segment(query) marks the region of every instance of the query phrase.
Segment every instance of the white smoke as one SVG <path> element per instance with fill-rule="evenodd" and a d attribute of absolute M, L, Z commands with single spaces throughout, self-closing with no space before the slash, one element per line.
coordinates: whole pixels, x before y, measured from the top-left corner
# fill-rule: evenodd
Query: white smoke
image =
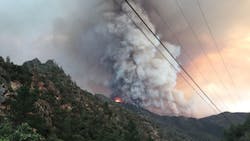
<path fill-rule="evenodd" d="M 105 18 L 107 22 L 96 26 L 94 31 L 98 34 L 108 36 L 112 39 L 102 48 L 105 48 L 104 55 L 102 59 L 102 64 L 108 68 L 110 67 L 111 76 L 111 80 L 109 84 L 112 90 L 112 97 L 118 96 L 123 98 L 127 102 L 139 105 L 153 111 L 156 111 L 161 114 L 176 115 L 186 115 L 188 110 L 183 94 L 175 90 L 176 80 L 177 79 L 178 67 L 174 61 L 166 53 L 165 55 L 176 69 L 176 71 L 157 50 L 145 37 L 140 31 L 132 22 L 128 15 L 131 15 L 132 17 L 141 28 L 143 25 L 133 14 L 126 4 L 124 2 L 121 7 L 123 11 L 115 10 L 114 11 L 105 13 Z M 175 57 L 178 57 L 180 53 L 180 48 L 166 42 L 168 49 L 172 52 Z M 142 15 L 147 24 L 149 24 L 152 29 L 155 30 L 148 17 L 144 14 L 142 9 L 134 4 L 133 4 L 140 15 Z M 162 50 L 159 43 L 155 38 L 151 38 L 154 44 L 161 50 Z M 144 30 L 148 36 L 150 35 L 150 31 Z"/>
<path fill-rule="evenodd" d="M 160 45 L 156 38 L 153 37 L 151 33 L 144 28 L 143 31 L 149 36 L 152 41 L 164 54 L 170 61 L 176 69 L 176 71 L 149 41 L 145 37 L 137 27 L 136 27 L 128 16 L 129 14 L 138 26 L 145 27 L 142 23 L 125 3 L 121 3 L 120 7 L 111 1 L 101 3 L 102 0 L 98 0 L 98 5 L 102 8 L 90 9 L 89 16 L 83 16 L 79 15 L 76 17 L 59 20 L 55 29 L 55 36 L 63 36 L 66 40 L 61 41 L 57 40 L 54 41 L 65 53 L 67 64 L 75 64 L 71 66 L 77 66 L 76 72 L 70 74 L 75 74 L 72 79 L 76 80 L 81 87 L 96 93 L 112 93 L 111 97 L 119 96 L 127 102 L 141 106 L 159 114 L 176 115 L 182 115 L 189 116 L 189 107 L 182 93 L 175 89 L 176 81 L 179 70 L 178 66 Z M 140 6 L 133 3 L 133 5 L 146 22 L 155 33 L 155 28 L 147 15 Z M 180 48 L 165 41 L 165 44 L 175 57 L 180 56 Z M 76 13 L 85 13 L 80 11 L 76 11 Z M 161 38 L 160 33 L 156 34 Z"/>

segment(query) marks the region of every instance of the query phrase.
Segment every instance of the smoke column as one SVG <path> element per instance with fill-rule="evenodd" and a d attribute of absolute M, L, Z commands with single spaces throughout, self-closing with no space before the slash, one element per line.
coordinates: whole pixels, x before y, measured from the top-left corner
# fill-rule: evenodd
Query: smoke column
<path fill-rule="evenodd" d="M 116 9 L 112 12 L 105 13 L 105 19 L 107 19 L 107 23 L 103 25 L 96 27 L 96 29 L 102 29 L 106 30 L 106 36 L 110 36 L 112 40 L 106 44 L 106 48 L 104 56 L 102 59 L 102 63 L 110 69 L 112 75 L 111 80 L 109 85 L 112 90 L 112 97 L 118 96 L 123 98 L 127 102 L 139 105 L 162 114 L 175 115 L 186 114 L 187 109 L 185 105 L 184 95 L 174 89 L 176 83 L 177 73 L 163 57 L 135 26 L 126 14 L 129 13 L 139 26 L 143 27 L 143 25 L 133 14 L 127 7 L 126 3 L 122 3 L 121 9 Z M 176 58 L 181 53 L 179 47 L 166 43 Z M 142 9 L 134 4 L 133 4 L 138 12 L 142 15 L 145 21 L 154 29 L 154 27 L 151 23 L 146 15 L 144 15 Z M 152 38 L 153 43 L 160 48 L 158 41 L 156 39 Z M 103 30 L 95 30 L 101 34 L 102 34 Z M 175 69 L 179 67 L 173 62 Z M 149 36 L 151 34 L 145 30 L 145 31 Z M 172 59 L 168 56 L 167 56 L 170 61 Z"/>
<path fill-rule="evenodd" d="M 81 78 L 77 78 L 85 81 L 84 85 L 87 90 L 90 86 L 93 89 L 100 89 L 101 86 L 108 88 L 111 94 L 111 97 L 121 97 L 125 102 L 141 106 L 159 114 L 174 115 L 184 115 L 188 116 L 190 113 L 190 109 L 182 93 L 175 89 L 177 74 L 179 69 L 177 65 L 165 51 L 166 57 L 170 60 L 177 70 L 173 69 L 171 65 L 166 60 L 135 26 L 127 14 L 141 27 L 144 27 L 142 23 L 134 14 L 124 2 L 119 6 L 110 1 L 99 4 L 103 6 L 97 9 L 101 9 L 97 18 L 94 17 L 87 19 L 89 23 L 86 25 L 81 24 L 81 20 L 76 19 L 75 22 L 67 23 L 67 21 L 60 20 L 55 29 L 56 35 L 59 35 L 63 37 L 63 42 L 55 40 L 54 42 L 59 44 L 60 47 L 65 46 L 63 50 L 68 50 L 66 55 L 71 56 L 74 64 L 82 65 L 81 70 L 86 75 Z M 148 17 L 139 4 L 132 3 L 133 5 L 149 26 L 155 31 L 155 28 Z M 180 55 L 180 48 L 167 42 L 164 43 L 176 58 Z M 160 50 L 164 51 L 157 40 L 144 28 L 144 32 L 151 37 L 152 41 Z M 92 13 L 90 8 L 88 12 Z M 79 59 L 79 62 L 74 61 Z"/>

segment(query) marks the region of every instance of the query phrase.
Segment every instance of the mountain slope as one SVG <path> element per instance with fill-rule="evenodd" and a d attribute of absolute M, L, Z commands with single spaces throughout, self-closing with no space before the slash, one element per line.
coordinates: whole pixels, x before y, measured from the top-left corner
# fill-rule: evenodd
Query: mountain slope
<path fill-rule="evenodd" d="M 230 127 L 231 126 L 228 121 L 224 118 L 222 114 L 212 116 L 200 119 L 181 117 L 177 117 L 161 116 L 150 112 L 142 108 L 127 104 L 122 105 L 132 111 L 156 123 L 160 128 L 163 137 L 166 138 L 171 137 L 171 139 L 175 140 L 196 141 L 220 141 L 224 135 L 224 131 Z M 241 124 L 247 119 L 248 115 L 247 113 L 222 113 L 226 116 L 236 125 Z"/>
<path fill-rule="evenodd" d="M 230 127 L 225 133 L 225 138 L 224 136 L 223 141 L 249 141 L 250 139 L 250 118 L 248 118 L 244 123 L 239 125 Z"/>
<path fill-rule="evenodd" d="M 90 141 L 126 141 L 131 140 L 136 141 L 161 140 L 156 126 L 150 121 L 129 111 L 117 104 L 111 101 L 104 101 L 86 91 L 81 90 L 73 81 L 72 83 L 70 76 L 66 75 L 63 70 L 50 60 L 43 64 L 37 59 L 25 63 L 21 66 L 15 65 L 9 61 L 5 62 L 4 59 L 0 58 L 0 84 L 1 106 L 0 110 L 2 122 L 8 119 L 8 124 L 4 124 L 0 125 L 0 131 L 7 125 L 11 125 L 11 130 L 18 130 L 16 127 L 26 124 L 32 127 L 33 131 L 35 131 L 43 137 L 43 139 L 50 141 L 67 141 L 72 140 L 77 141 L 81 141 L 85 140 Z M 4 136 L 12 141 L 12 134 Z"/>

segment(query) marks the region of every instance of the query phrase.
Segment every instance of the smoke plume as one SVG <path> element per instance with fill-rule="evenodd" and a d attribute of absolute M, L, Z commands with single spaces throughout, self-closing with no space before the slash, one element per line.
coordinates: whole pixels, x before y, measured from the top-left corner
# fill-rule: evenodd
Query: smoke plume
<path fill-rule="evenodd" d="M 143 29 L 145 33 L 149 36 L 156 47 L 161 50 L 175 68 L 175 69 L 170 65 L 158 50 L 154 47 L 134 24 L 134 21 L 139 27 L 144 27 L 142 23 L 131 10 L 126 3 L 117 3 L 110 1 L 103 4 L 102 5 L 97 13 L 98 17 L 92 17 L 92 20 L 88 19 L 88 24 L 81 24 L 81 22 L 85 20 L 81 18 L 76 18 L 74 22 L 70 23 L 66 21 L 60 20 L 56 25 L 55 31 L 57 36 L 63 37 L 64 41 L 59 40 L 63 38 L 55 38 L 55 42 L 60 46 L 68 49 L 67 55 L 74 58 L 72 63 L 82 65 L 82 70 L 86 75 L 77 79 L 83 79 L 82 84 L 87 89 L 91 88 L 94 91 L 103 91 L 104 88 L 107 93 L 111 93 L 111 97 L 120 97 L 126 102 L 141 106 L 159 114 L 178 115 L 188 115 L 188 107 L 183 94 L 179 91 L 175 89 L 177 74 L 179 70 L 178 66 L 168 54 L 164 52 L 158 41 L 151 34 L 146 28 Z M 132 3 L 135 8 L 155 33 L 155 28 L 148 17 L 139 4 Z M 180 55 L 180 48 L 167 42 L 164 43 L 176 58 Z M 75 60 L 79 60 L 79 62 L 75 62 Z"/>

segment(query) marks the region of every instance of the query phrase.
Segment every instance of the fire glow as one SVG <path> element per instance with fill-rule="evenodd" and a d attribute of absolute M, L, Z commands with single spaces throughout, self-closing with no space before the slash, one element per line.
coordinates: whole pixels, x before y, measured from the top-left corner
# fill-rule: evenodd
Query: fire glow
<path fill-rule="evenodd" d="M 113 100 L 117 103 L 123 103 L 124 102 L 122 98 L 118 97 L 115 97 Z"/>

